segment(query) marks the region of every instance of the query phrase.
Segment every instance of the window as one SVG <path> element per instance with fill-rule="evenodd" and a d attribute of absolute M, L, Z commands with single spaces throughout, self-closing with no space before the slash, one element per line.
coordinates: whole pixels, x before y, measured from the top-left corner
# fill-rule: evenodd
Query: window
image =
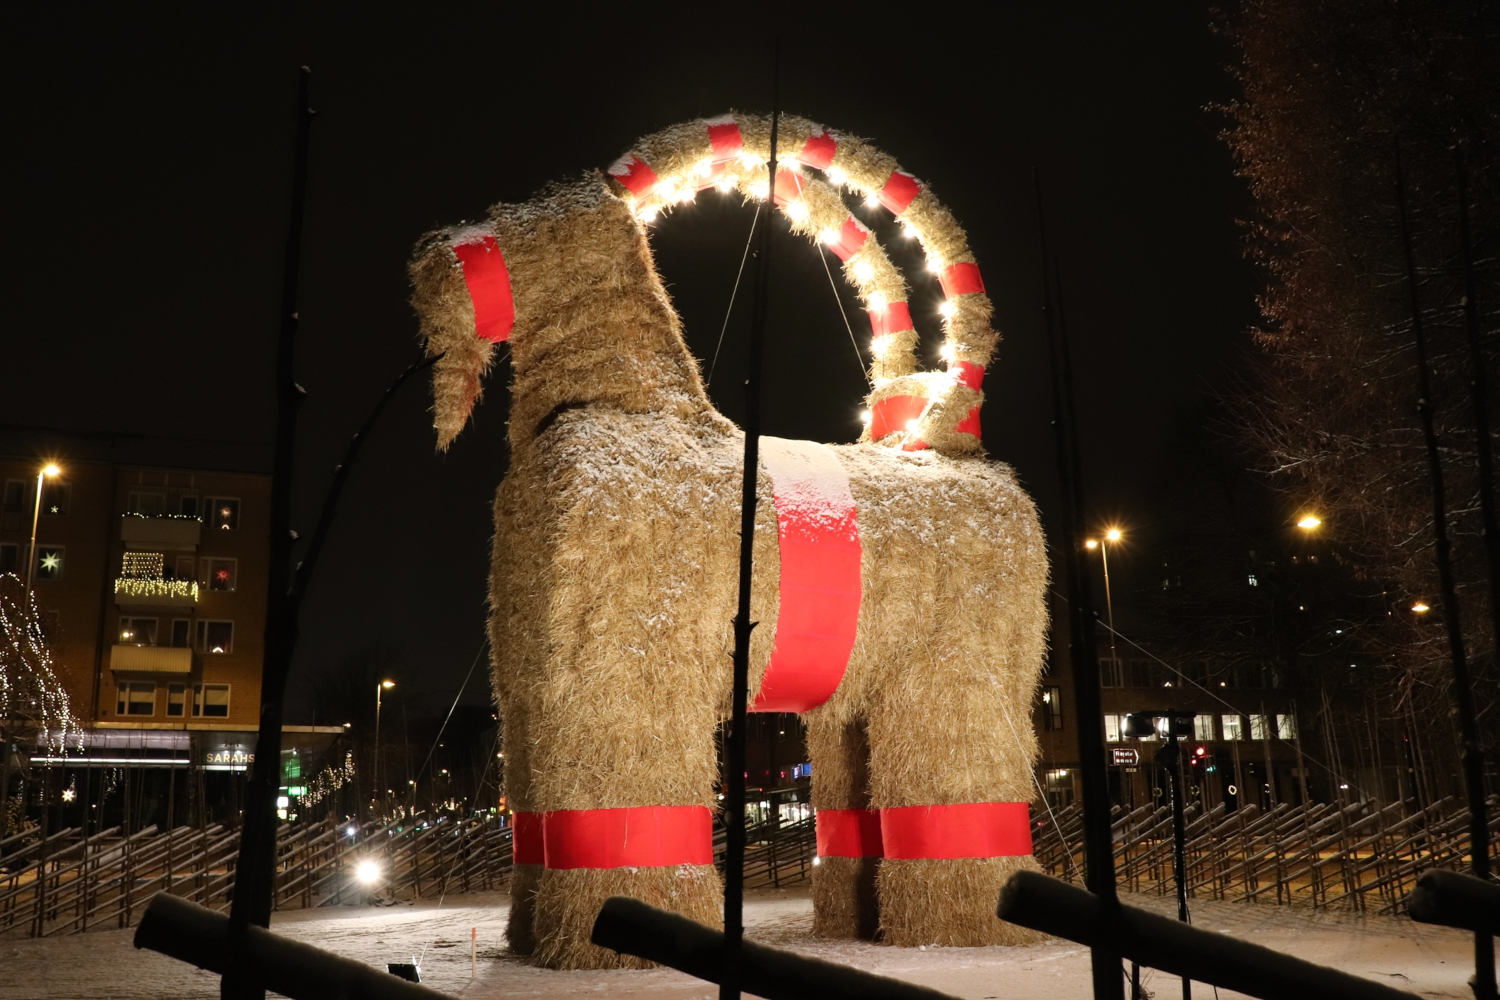
<path fill-rule="evenodd" d="M 156 646 L 157 634 L 157 619 L 153 618 L 124 617 L 120 618 L 120 644 L 143 646 Z"/>
<path fill-rule="evenodd" d="M 1214 723 L 1214 716 L 1210 714 L 1196 714 L 1194 718 L 1194 739 L 1199 740 L 1212 740 L 1216 739 Z"/>
<path fill-rule="evenodd" d="M 133 513 L 149 517 L 157 517 L 166 513 L 167 496 L 163 493 L 157 492 L 131 492 L 128 498 L 128 510 Z"/>
<path fill-rule="evenodd" d="M 1223 739 L 1227 741 L 1235 741 L 1243 739 L 1242 722 L 1240 715 L 1222 715 L 1220 719 Z"/>
<path fill-rule="evenodd" d="M 20 546 L 16 543 L 0 544 L 0 573 L 18 573 L 20 568 L 19 563 Z"/>
<path fill-rule="evenodd" d="M 237 530 L 240 508 L 240 500 L 236 498 L 208 498 L 205 502 L 206 521 L 213 530 Z"/>
<path fill-rule="evenodd" d="M 3 498 L 3 512 L 7 514 L 20 514 L 24 508 L 25 483 L 21 480 L 6 480 Z"/>
<path fill-rule="evenodd" d="M 193 556 L 177 556 L 175 559 L 175 578 L 179 580 L 190 581 L 194 579 L 195 564 L 195 560 Z"/>
<path fill-rule="evenodd" d="M 194 698 L 193 715 L 207 717 L 227 717 L 229 713 L 230 695 L 230 684 L 199 684 L 194 686 Z"/>
<path fill-rule="evenodd" d="M 1123 687 L 1123 662 L 1114 658 L 1101 658 L 1099 662 L 1101 674 L 1101 686 L 1105 688 L 1118 688 Z"/>
<path fill-rule="evenodd" d="M 1209 674 L 1207 664 L 1201 661 L 1191 661 L 1182 669 L 1185 676 L 1185 683 L 1201 687 L 1207 687 L 1209 682 Z"/>
<path fill-rule="evenodd" d="M 1269 739 L 1269 730 L 1267 722 L 1267 716 L 1263 714 L 1256 714 L 1248 716 L 1249 722 L 1250 738 L 1253 740 L 1265 740 Z"/>
<path fill-rule="evenodd" d="M 1063 808 L 1072 804 L 1074 799 L 1073 783 L 1071 770 L 1062 769 L 1046 771 L 1046 788 L 1048 801 L 1053 808 Z"/>
<path fill-rule="evenodd" d="M 185 715 L 186 695 L 186 684 L 169 684 L 166 711 L 167 717 L 181 717 Z"/>
<path fill-rule="evenodd" d="M 36 554 L 35 579 L 41 581 L 60 581 L 64 579 L 65 559 L 65 546 L 46 546 L 38 545 Z"/>
<path fill-rule="evenodd" d="M 237 559 L 229 558 L 215 558 L 206 560 L 208 567 L 208 585 L 210 590 L 231 592 L 236 589 L 237 573 Z"/>
<path fill-rule="evenodd" d="M 46 515 L 64 515 L 68 513 L 71 495 L 71 484 L 53 480 L 44 482 L 42 490 L 40 513 Z"/>
<path fill-rule="evenodd" d="M 233 637 L 233 621 L 207 621 L 199 620 L 197 631 L 197 647 L 200 652 L 209 653 L 232 653 Z"/>
<path fill-rule="evenodd" d="M 1154 687 L 1152 666 L 1149 661 L 1136 659 L 1129 661 L 1128 670 L 1131 687 Z"/>
<path fill-rule="evenodd" d="M 1121 716 L 1108 714 L 1104 716 L 1105 730 L 1105 738 L 1107 742 L 1119 742 L 1121 739 L 1121 733 L 1122 723 Z"/>
<path fill-rule="evenodd" d="M 155 682 L 128 682 L 117 685 L 117 715 L 149 716 L 154 716 L 156 686 Z"/>
<path fill-rule="evenodd" d="M 194 517 L 198 516 L 198 498 L 194 495 L 183 495 L 179 497 L 179 513 L 184 516 L 189 517 Z"/>
<path fill-rule="evenodd" d="M 1063 716 L 1062 695 L 1060 687 L 1048 686 L 1043 689 L 1042 704 L 1044 729 L 1050 731 L 1063 729 Z"/>
<path fill-rule="evenodd" d="M 1279 714 L 1275 716 L 1277 738 L 1288 741 L 1297 739 L 1296 716 L 1288 714 Z"/>
<path fill-rule="evenodd" d="M 190 646 L 190 619 L 174 619 L 172 623 L 171 644 L 172 648 L 186 648 Z"/>

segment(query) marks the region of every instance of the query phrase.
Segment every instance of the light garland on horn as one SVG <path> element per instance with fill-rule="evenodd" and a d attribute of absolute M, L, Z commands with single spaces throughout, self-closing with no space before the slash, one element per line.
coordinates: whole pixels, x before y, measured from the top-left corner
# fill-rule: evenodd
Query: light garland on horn
<path fill-rule="evenodd" d="M 796 116 L 783 116 L 780 123 L 776 203 L 795 231 L 820 242 L 843 262 L 843 273 L 863 299 L 872 324 L 869 413 L 863 438 L 909 451 L 931 447 L 949 455 L 978 452 L 983 375 L 998 337 L 990 326 L 992 307 L 963 230 L 929 188 L 890 157 L 866 143 Z M 643 223 L 712 189 L 764 202 L 768 194 L 769 118 L 733 114 L 681 124 L 640 140 L 606 172 Z M 904 279 L 868 228 L 848 211 L 841 194 L 844 189 L 864 198 L 866 207 L 888 209 L 925 253 L 928 271 L 937 276 L 944 297 L 938 308 L 945 335 L 941 353 L 947 371 L 919 372 L 916 352 L 917 338 Z"/>

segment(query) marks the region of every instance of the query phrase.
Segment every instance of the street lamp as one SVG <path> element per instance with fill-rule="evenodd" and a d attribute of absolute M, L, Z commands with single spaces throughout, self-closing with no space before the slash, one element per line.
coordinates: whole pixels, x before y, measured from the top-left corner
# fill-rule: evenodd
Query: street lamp
<path fill-rule="evenodd" d="M 50 462 L 38 472 L 28 560 L 26 589 L 27 601 L 29 608 L 32 589 L 36 554 L 37 536 L 42 493 L 45 478 L 58 476 L 61 471 L 57 465 Z"/>
<path fill-rule="evenodd" d="M 1314 514 L 1307 514 L 1296 522 L 1296 526 L 1302 530 L 1310 532 L 1316 529 L 1324 522 Z"/>
<path fill-rule="evenodd" d="M 379 785 L 380 724 L 380 717 L 383 691 L 395 688 L 395 683 L 390 680 L 383 680 L 377 684 L 377 709 L 375 723 L 375 740 L 374 747 L 375 759 L 373 788 L 378 791 Z"/>
<path fill-rule="evenodd" d="M 1118 543 L 1122 538 L 1122 532 L 1117 528 L 1109 528 L 1105 533 L 1103 542 L 1093 539 L 1086 540 L 1085 547 L 1090 550 L 1099 548 L 1101 555 L 1106 596 L 1107 618 L 1110 634 L 1110 650 L 1113 669 L 1117 668 L 1118 662 L 1112 608 L 1112 599 L 1107 556 L 1108 543 Z"/>
<path fill-rule="evenodd" d="M 1411 610 L 1415 613 L 1419 614 L 1423 614 L 1429 611 L 1430 609 L 1429 605 L 1419 600 L 1411 606 Z"/>

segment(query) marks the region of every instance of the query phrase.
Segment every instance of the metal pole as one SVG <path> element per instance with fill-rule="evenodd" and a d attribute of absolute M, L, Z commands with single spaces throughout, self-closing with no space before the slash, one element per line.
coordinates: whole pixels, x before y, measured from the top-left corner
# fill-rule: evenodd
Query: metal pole
<path fill-rule="evenodd" d="M 1481 348 L 1473 258 L 1467 207 L 1466 172 L 1461 145 L 1455 147 L 1461 252 L 1464 269 L 1464 311 L 1471 369 L 1471 406 L 1475 429 L 1482 523 L 1490 582 L 1489 607 L 1494 647 L 1492 656 L 1500 657 L 1500 523 L 1496 515 L 1491 433 L 1488 410 L 1488 368 Z M 1489 834 L 1484 792 L 1484 761 L 1471 692 L 1467 687 L 1457 693 L 1464 744 L 1464 766 L 1470 813 L 1471 873 L 1477 878 L 1489 881 Z M 1475 938 L 1476 964 L 1476 996 L 1494 998 L 1496 991 L 1492 936 L 1480 931 Z"/>
<path fill-rule="evenodd" d="M 36 559 L 36 548 L 41 498 L 45 472 L 38 472 L 34 503 L 34 509 L 28 556 L 26 584 L 26 613 L 30 615 L 34 570 Z"/>
<path fill-rule="evenodd" d="M 378 800 L 380 797 L 380 775 L 379 771 L 380 753 L 380 721 L 383 684 L 377 681 L 377 710 L 375 720 L 374 743 L 374 755 L 372 763 L 373 794 Z"/>
<path fill-rule="evenodd" d="M 743 872 L 745 841 L 746 736 L 750 637 L 756 623 L 750 622 L 754 537 L 757 502 L 758 460 L 760 428 L 760 380 L 768 304 L 773 211 L 767 211 L 759 235 L 756 278 L 744 395 L 745 404 L 741 526 L 737 613 L 734 622 L 732 720 L 726 748 L 725 803 L 726 845 L 724 904 L 725 960 L 719 995 L 722 1000 L 739 1000 L 743 933 Z M 766 206 L 774 206 L 779 122 L 779 37 L 773 55 L 773 95 Z"/>
<path fill-rule="evenodd" d="M 229 964 L 221 981 L 221 996 L 227 1000 L 262 1000 L 266 991 L 250 973 L 245 943 L 249 926 L 269 926 L 275 855 L 275 798 L 279 783 L 282 716 L 285 687 L 297 634 L 296 614 L 291 599 L 292 570 L 291 483 L 293 470 L 296 419 L 304 392 L 295 382 L 294 363 L 301 245 L 306 196 L 310 128 L 314 112 L 309 106 L 310 69 L 300 68 L 291 210 L 285 251 L 275 383 L 278 406 L 272 483 L 265 639 L 261 684 L 261 701 L 255 763 L 246 790 L 244 821 L 228 930 Z"/>
<path fill-rule="evenodd" d="M 1183 781 L 1182 752 L 1175 729 L 1175 716 L 1167 715 L 1168 745 L 1158 752 L 1158 761 L 1165 765 L 1171 789 L 1172 818 L 1174 847 L 1173 856 L 1173 868 L 1178 907 L 1178 921 L 1188 923 L 1187 888 L 1185 857 L 1185 823 L 1183 797 Z M 1184 1000 L 1191 1000 L 1191 979 L 1182 977 L 1182 993 Z"/>
<path fill-rule="evenodd" d="M 1086 886 L 1099 899 L 1105 922 L 1112 926 L 1120 910 L 1116 891 L 1104 745 L 1103 718 L 1092 597 L 1082 540 L 1083 499 L 1071 386 L 1072 374 L 1059 287 L 1057 321 L 1052 313 L 1044 212 L 1038 170 L 1034 170 L 1043 276 L 1043 317 L 1048 342 L 1053 402 L 1053 423 L 1063 516 L 1061 545 L 1069 598 L 1071 663 L 1073 669 L 1082 784 Z M 1124 1000 L 1124 976 L 1118 947 L 1107 933 L 1091 951 L 1091 970 L 1095 1000 Z"/>

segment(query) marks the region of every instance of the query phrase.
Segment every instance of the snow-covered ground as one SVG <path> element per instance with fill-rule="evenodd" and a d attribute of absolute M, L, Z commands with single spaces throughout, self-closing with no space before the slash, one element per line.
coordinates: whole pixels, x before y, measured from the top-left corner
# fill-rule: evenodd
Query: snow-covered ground
<path fill-rule="evenodd" d="M 536 969 L 508 956 L 502 941 L 509 900 L 503 893 L 451 896 L 439 907 L 435 901 L 388 907 L 337 907 L 277 914 L 272 926 L 277 933 L 377 965 L 421 957 L 423 983 L 465 999 L 562 1000 L 566 998 L 639 997 L 685 1000 L 716 997 L 715 987 L 671 970 L 616 972 L 558 972 Z M 1071 943 L 1055 940 L 1028 947 L 900 949 L 862 943 L 821 941 L 811 937 L 811 903 L 805 889 L 753 893 L 746 904 L 747 934 L 754 940 L 936 988 L 966 1000 L 1046 1000 L 1090 997 L 1088 951 Z M 1364 918 L 1281 907 L 1198 901 L 1193 923 L 1430 997 L 1470 997 L 1465 983 L 1472 970 L 1472 938 L 1465 933 L 1388 918 Z M 22 939 L 0 941 L 0 998 L 23 1000 L 181 1000 L 218 997 L 217 977 L 131 945 L 133 930 L 113 930 L 37 941 Z M 1179 981 L 1147 971 L 1145 984 L 1160 997 L 1180 997 Z M 470 928 L 477 928 L 478 976 L 470 978 Z M 1127 901 L 1171 913 L 1168 901 L 1150 897 Z M 1194 996 L 1212 998 L 1214 990 L 1197 984 Z"/>

